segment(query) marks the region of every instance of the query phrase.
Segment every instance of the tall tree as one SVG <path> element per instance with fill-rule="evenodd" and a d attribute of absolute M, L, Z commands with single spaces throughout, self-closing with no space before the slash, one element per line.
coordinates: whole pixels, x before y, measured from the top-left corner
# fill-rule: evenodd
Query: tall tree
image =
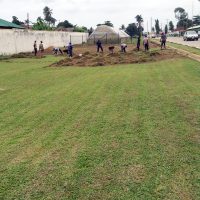
<path fill-rule="evenodd" d="M 175 12 L 175 17 L 177 20 L 181 20 L 187 18 L 188 17 L 188 13 L 186 13 L 185 9 L 181 8 L 182 7 L 177 7 L 176 9 L 175 7 L 174 14 Z"/>
<path fill-rule="evenodd" d="M 58 28 L 62 27 L 63 28 L 72 28 L 75 26 L 72 24 L 67 20 L 66 20 L 62 22 L 60 22 L 57 26 Z"/>
<path fill-rule="evenodd" d="M 165 34 L 169 33 L 168 32 L 168 25 L 166 23 L 165 28 Z"/>
<path fill-rule="evenodd" d="M 200 25 L 200 15 L 197 15 L 193 17 L 193 25 Z"/>
<path fill-rule="evenodd" d="M 135 17 L 138 24 L 138 31 L 141 36 L 143 29 L 142 24 L 144 20 L 143 19 L 141 15 L 138 15 Z"/>
<path fill-rule="evenodd" d="M 161 30 L 160 27 L 159 20 L 157 18 L 155 21 L 155 26 L 156 34 L 159 34 Z"/>
<path fill-rule="evenodd" d="M 33 30 L 52 30 L 52 29 L 45 21 L 45 20 L 40 17 L 39 18 L 38 16 L 37 21 L 33 26 Z"/>
<path fill-rule="evenodd" d="M 112 27 L 114 27 L 113 23 L 110 21 L 106 21 L 102 24 L 97 24 L 97 26 L 106 25 Z"/>
<path fill-rule="evenodd" d="M 139 35 L 138 29 L 136 24 L 134 23 L 132 23 L 128 25 L 125 31 L 125 32 L 131 36 L 132 37 L 136 35 Z"/>
<path fill-rule="evenodd" d="M 13 16 L 12 19 L 12 23 L 19 25 L 23 25 L 25 23 L 20 21 L 19 20 L 16 16 Z"/>
<path fill-rule="evenodd" d="M 44 20 L 50 25 L 48 26 L 52 25 L 55 25 L 56 19 L 52 17 L 53 13 L 53 10 L 46 6 L 43 10 L 44 18 Z"/>
<path fill-rule="evenodd" d="M 169 29 L 172 33 L 174 30 L 174 25 L 172 21 L 170 21 L 169 24 Z"/>
<path fill-rule="evenodd" d="M 89 35 L 91 35 L 94 31 L 95 30 L 91 27 L 88 31 Z"/>
<path fill-rule="evenodd" d="M 125 30 L 126 28 L 124 24 L 122 24 L 120 28 L 121 30 Z"/>
<path fill-rule="evenodd" d="M 105 21 L 104 25 L 111 26 L 109 27 L 114 27 L 113 23 L 110 21 Z"/>
<path fill-rule="evenodd" d="M 185 30 L 193 25 L 192 19 L 191 21 L 188 17 L 188 13 L 185 11 L 186 10 L 180 7 L 179 7 L 174 10 L 175 16 L 178 21 L 177 26 L 177 28 L 181 28 Z"/>
<path fill-rule="evenodd" d="M 88 31 L 87 27 L 82 26 L 82 27 L 75 25 L 74 28 L 74 30 L 72 31 L 77 32 L 88 32 Z"/>

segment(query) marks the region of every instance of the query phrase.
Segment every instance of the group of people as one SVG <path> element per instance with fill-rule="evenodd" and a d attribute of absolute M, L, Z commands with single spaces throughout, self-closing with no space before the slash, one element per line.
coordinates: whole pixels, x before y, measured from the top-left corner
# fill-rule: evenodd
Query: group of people
<path fill-rule="evenodd" d="M 149 51 L 150 46 L 149 45 L 149 39 L 147 35 L 144 35 L 143 42 L 143 44 L 145 52 Z M 161 43 L 161 50 L 164 49 L 166 49 L 166 44 L 167 38 L 165 33 L 163 33 L 162 32 L 160 41 Z M 98 54 L 100 51 L 103 52 L 103 48 L 102 43 L 99 39 L 96 43 L 97 49 Z M 141 37 L 140 35 L 137 39 L 137 50 L 140 51 L 141 43 Z M 123 43 L 121 45 L 121 52 L 126 53 L 126 48 L 128 47 L 127 44 Z M 109 47 L 109 50 L 112 54 L 114 50 L 114 46 L 110 46 L 112 47 Z"/>
<path fill-rule="evenodd" d="M 54 47 L 52 51 L 54 55 L 58 55 L 59 53 L 63 55 L 63 53 L 68 53 L 66 54 L 70 57 L 73 57 L 73 46 L 71 42 L 68 42 L 70 43 L 66 46 L 64 46 L 64 50 L 63 50 L 58 47 Z M 160 41 L 161 43 L 161 51 L 163 48 L 166 49 L 166 44 L 167 38 L 165 34 L 163 33 L 162 32 Z M 147 35 L 145 35 L 143 39 L 143 43 L 145 51 L 149 51 L 149 39 Z M 98 54 L 101 50 L 101 52 L 105 51 L 103 49 L 102 43 L 99 39 L 96 43 L 97 49 Z M 34 48 L 34 54 L 36 57 L 38 53 L 37 42 L 38 41 L 35 41 L 33 46 Z M 44 47 L 43 42 L 42 40 L 39 45 L 39 51 L 41 55 L 44 51 Z M 139 36 L 137 40 L 137 50 L 140 51 L 141 41 L 141 36 Z M 121 52 L 126 53 L 127 44 L 123 43 L 121 45 Z M 114 51 L 114 46 L 111 46 L 110 48 L 109 46 L 109 50 L 112 54 Z"/>
<path fill-rule="evenodd" d="M 96 43 L 97 49 L 97 53 L 101 52 L 99 51 L 103 52 L 104 51 L 103 48 L 102 43 L 99 39 Z M 126 52 L 126 48 L 128 47 L 127 44 L 123 43 L 121 45 L 121 52 L 127 53 Z M 113 53 L 115 47 L 113 46 L 111 46 L 108 48 L 111 53 Z"/>
<path fill-rule="evenodd" d="M 167 37 L 165 33 L 162 33 L 161 36 L 160 40 L 161 44 L 161 50 L 166 49 L 166 45 Z M 143 43 L 145 51 L 148 51 L 149 49 L 149 39 L 147 35 L 145 35 L 143 39 Z M 137 40 L 137 48 L 138 52 L 140 50 L 141 42 L 141 36 L 139 36 Z"/>
<path fill-rule="evenodd" d="M 41 41 L 39 45 L 39 51 L 42 56 L 43 51 L 44 53 L 44 48 L 43 41 Z M 34 55 L 37 56 L 38 52 L 37 41 L 35 41 L 33 46 L 34 48 Z"/>
<path fill-rule="evenodd" d="M 68 57 L 73 57 L 73 46 L 71 42 L 66 46 L 64 46 L 64 50 L 63 50 L 58 47 L 54 47 L 53 49 L 53 53 L 54 55 L 58 55 L 59 53 L 63 55 L 64 53 L 68 53 L 66 54 L 70 56 Z"/>
<path fill-rule="evenodd" d="M 70 56 L 68 57 L 73 57 L 73 46 L 71 42 L 66 46 L 64 46 L 64 50 L 62 50 L 62 49 L 58 47 L 54 47 L 52 51 L 54 55 L 58 55 L 59 53 L 63 55 L 63 51 L 64 53 L 68 53 L 66 54 Z M 34 51 L 34 55 L 37 56 L 38 54 L 38 50 L 37 41 L 34 41 L 34 46 L 33 44 Z M 44 47 L 43 42 L 42 40 L 39 45 L 39 49 L 40 55 L 42 55 L 44 51 Z"/>

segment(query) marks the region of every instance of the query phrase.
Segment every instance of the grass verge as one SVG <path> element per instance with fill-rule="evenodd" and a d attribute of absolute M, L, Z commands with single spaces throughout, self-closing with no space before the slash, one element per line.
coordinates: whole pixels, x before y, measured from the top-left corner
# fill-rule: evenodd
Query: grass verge
<path fill-rule="evenodd" d="M 200 193 L 199 185 L 200 165 L 199 161 L 200 79 L 200 72 L 199 63 L 188 59 L 180 59 L 133 65 L 121 65 L 113 67 L 81 68 L 44 68 L 59 59 L 48 55 L 45 59 L 18 59 L 0 63 L 0 123 L 0 199 L 82 199 L 149 199 L 199 199 Z"/>

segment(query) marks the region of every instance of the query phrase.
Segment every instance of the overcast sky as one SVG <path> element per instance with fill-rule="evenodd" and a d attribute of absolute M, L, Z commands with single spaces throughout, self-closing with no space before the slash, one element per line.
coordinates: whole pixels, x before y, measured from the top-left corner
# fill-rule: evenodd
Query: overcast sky
<path fill-rule="evenodd" d="M 21 21 L 25 20 L 28 12 L 30 15 L 30 19 L 33 23 L 38 16 L 43 16 L 43 9 L 46 5 L 53 9 L 53 15 L 58 21 L 58 22 L 66 19 L 74 24 L 82 25 L 95 28 L 98 23 L 102 23 L 106 20 L 110 20 L 116 27 L 120 27 L 122 23 L 126 25 L 135 21 L 135 17 L 137 14 L 141 14 L 145 21 L 144 26 L 147 30 L 147 20 L 150 28 L 151 20 L 151 16 L 153 19 L 158 18 L 163 26 L 167 23 L 167 19 L 175 21 L 174 14 L 174 8 L 179 7 L 184 7 L 191 17 L 192 15 L 192 9 L 194 14 L 200 14 L 200 2 L 197 0 L 0 0 L 0 18 L 11 21 L 13 15 L 17 16 Z"/>

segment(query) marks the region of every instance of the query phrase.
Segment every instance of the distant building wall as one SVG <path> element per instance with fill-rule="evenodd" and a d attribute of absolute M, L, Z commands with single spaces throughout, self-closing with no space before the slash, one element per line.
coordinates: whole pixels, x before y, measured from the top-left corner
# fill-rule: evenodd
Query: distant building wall
<path fill-rule="evenodd" d="M 47 48 L 52 46 L 55 47 L 62 47 L 67 45 L 70 41 L 74 44 L 81 44 L 87 42 L 88 37 L 88 33 L 67 32 L 53 31 L 41 31 L 19 30 L 15 29 L 13 30 L 0 29 L 0 55 L 5 54 L 13 54 L 23 52 L 32 52 L 33 50 L 33 44 L 36 39 L 38 47 L 41 40 L 44 44 L 44 48 Z"/>

